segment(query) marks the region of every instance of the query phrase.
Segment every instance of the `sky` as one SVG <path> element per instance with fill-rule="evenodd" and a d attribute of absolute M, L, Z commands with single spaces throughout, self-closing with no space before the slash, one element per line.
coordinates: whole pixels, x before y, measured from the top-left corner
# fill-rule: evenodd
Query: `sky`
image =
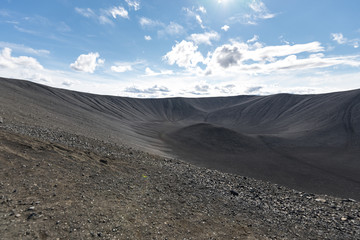
<path fill-rule="evenodd" d="M 245 95 L 264 95 L 280 93 L 310 94 L 340 91 L 360 88 L 360 0 L 217 0 L 97 0 L 32 0 L 0 0 L 0 76 L 27 80 L 55 87 L 99 94 L 146 98 L 171 97 L 200 97 Z"/>

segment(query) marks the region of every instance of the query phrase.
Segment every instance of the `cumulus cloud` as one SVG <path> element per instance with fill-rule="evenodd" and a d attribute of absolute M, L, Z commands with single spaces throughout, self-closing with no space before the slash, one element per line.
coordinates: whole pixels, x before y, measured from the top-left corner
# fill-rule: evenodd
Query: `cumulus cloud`
<path fill-rule="evenodd" d="M 96 67 L 103 65 L 103 64 L 105 60 L 98 58 L 100 57 L 99 53 L 92 53 L 92 52 L 88 54 L 81 54 L 74 63 L 70 64 L 70 66 L 73 70 L 85 72 L 89 73 L 93 73 L 95 71 Z"/>
<path fill-rule="evenodd" d="M 118 7 L 114 7 L 109 10 L 110 14 L 111 12 L 112 17 L 116 19 L 118 15 L 119 16 L 123 18 L 129 18 L 127 10 L 126 11 L 123 7 L 119 6 Z"/>
<path fill-rule="evenodd" d="M 217 62 L 221 67 L 226 68 L 227 68 L 232 65 L 237 65 L 238 63 L 241 59 L 243 54 L 241 53 L 239 48 L 236 46 L 229 45 L 225 45 L 221 47 L 216 49 L 213 56 L 214 56 Z"/>
<path fill-rule="evenodd" d="M 172 50 L 166 54 L 163 58 L 165 60 L 171 65 L 176 64 L 180 67 L 190 68 L 194 67 L 199 63 L 204 61 L 204 58 L 202 54 L 198 51 L 197 52 L 198 47 L 192 42 L 186 41 L 184 40 L 172 47 Z"/>
<path fill-rule="evenodd" d="M 48 84 L 52 83 L 52 77 L 45 73 L 46 70 L 35 58 L 26 56 L 12 56 L 12 49 L 5 47 L 0 53 L 0 75 L 3 77 L 16 78 L 21 79 L 25 79 L 41 83 L 45 83 Z"/>
<path fill-rule="evenodd" d="M 5 49 L 4 47 L 0 55 L 0 68 L 15 69 L 19 68 L 37 70 L 42 70 L 43 66 L 34 58 L 26 56 L 13 57 L 12 54 L 12 49 L 6 47 Z"/>
<path fill-rule="evenodd" d="M 227 25 L 225 25 L 220 28 L 226 32 L 231 28 Z"/>
<path fill-rule="evenodd" d="M 211 40 L 218 40 L 220 39 L 220 35 L 217 32 L 213 31 L 211 32 L 207 32 L 199 34 L 191 34 L 188 38 L 188 40 L 190 40 L 194 42 L 194 43 L 198 45 L 201 44 L 212 45 L 211 42 Z"/>
<path fill-rule="evenodd" d="M 130 65 L 119 65 L 115 66 L 116 65 L 112 66 L 111 67 L 111 71 L 119 73 L 124 73 L 122 72 L 130 71 L 132 70 L 132 66 Z"/>
<path fill-rule="evenodd" d="M 147 35 L 146 36 L 145 34 L 144 39 L 148 41 L 152 40 L 151 36 Z"/>
<path fill-rule="evenodd" d="M 354 48 L 358 48 L 359 46 L 359 42 L 360 40 L 358 39 L 350 39 L 350 40 L 344 37 L 342 33 L 332 33 L 331 36 L 333 41 L 335 41 L 339 44 L 347 44 L 353 46 Z"/>
<path fill-rule="evenodd" d="M 138 11 L 140 8 L 140 1 L 134 0 L 125 0 L 128 5 L 130 8 L 134 8 L 135 11 Z"/>

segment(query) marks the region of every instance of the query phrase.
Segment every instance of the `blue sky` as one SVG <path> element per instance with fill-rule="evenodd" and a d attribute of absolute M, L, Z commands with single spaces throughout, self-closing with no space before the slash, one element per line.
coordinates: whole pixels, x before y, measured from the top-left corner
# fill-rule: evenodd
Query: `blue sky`
<path fill-rule="evenodd" d="M 341 1 L 331 0 L 276 0 L 200 0 L 196 1 L 178 0 L 169 1 L 159 0 L 107 0 L 99 1 L 79 0 L 75 1 L 65 0 L 3 0 L 0 5 L 0 76 L 24 79 L 56 87 L 94 93 L 135 97 L 168 97 L 179 96 L 190 97 L 223 96 L 245 94 L 270 94 L 283 92 L 303 94 L 328 92 L 360 88 L 360 23 L 358 13 L 360 1 L 354 0 Z"/>

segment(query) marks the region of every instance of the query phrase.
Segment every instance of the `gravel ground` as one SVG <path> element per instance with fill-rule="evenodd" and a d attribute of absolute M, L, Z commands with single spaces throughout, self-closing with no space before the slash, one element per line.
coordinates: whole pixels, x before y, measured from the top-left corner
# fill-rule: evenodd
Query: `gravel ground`
<path fill-rule="evenodd" d="M 204 239 L 360 239 L 360 204 L 353 199 L 343 199 L 295 191 L 278 185 L 194 166 L 179 160 L 159 157 L 125 146 L 106 142 L 57 130 L 24 125 L 2 124 L 0 126 L 0 239 Z"/>

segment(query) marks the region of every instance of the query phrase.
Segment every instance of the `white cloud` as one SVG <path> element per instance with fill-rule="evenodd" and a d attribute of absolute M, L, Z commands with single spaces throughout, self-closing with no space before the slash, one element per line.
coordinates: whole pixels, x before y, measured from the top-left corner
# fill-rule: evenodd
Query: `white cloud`
<path fill-rule="evenodd" d="M 105 15 L 101 15 L 98 17 L 98 21 L 102 24 L 111 24 L 112 26 L 113 22 L 113 21 L 109 19 L 109 17 Z"/>
<path fill-rule="evenodd" d="M 249 5 L 249 6 L 257 15 L 256 14 L 255 18 L 265 19 L 269 19 L 275 17 L 275 14 L 270 13 L 265 4 L 260 0 L 252 0 L 252 1 Z"/>
<path fill-rule="evenodd" d="M 360 55 L 325 57 L 326 51 L 313 52 L 317 46 L 307 45 L 302 47 L 294 45 L 297 50 L 280 49 L 282 57 L 275 57 L 273 62 L 247 60 L 256 50 L 283 46 L 254 47 L 253 45 L 232 41 L 227 48 L 232 49 L 234 53 L 241 52 L 240 61 L 234 61 L 234 64 L 225 68 L 218 63 L 206 62 L 214 57 L 214 53 L 210 54 L 206 61 L 201 62 L 214 71 L 212 75 L 195 74 L 191 71 L 182 71 L 175 74 L 169 70 L 159 70 L 145 69 L 146 75 L 140 76 L 124 81 L 114 81 L 114 75 L 94 72 L 90 80 L 88 75 L 75 71 L 62 71 L 45 69 L 35 58 L 24 56 L 13 56 L 10 49 L 0 50 L 0 76 L 11 78 L 25 79 L 40 83 L 44 83 L 51 86 L 94 93 L 138 97 L 171 97 L 218 96 L 224 96 L 244 94 L 271 94 L 283 92 L 304 94 L 309 93 L 320 93 L 360 88 L 360 74 L 357 70 L 360 66 Z M 200 54 L 198 49 L 191 42 L 184 49 L 190 49 L 188 57 L 191 59 L 194 55 Z M 145 65 L 143 61 L 129 63 L 125 62 L 114 64 L 115 67 L 122 66 L 133 66 L 137 64 Z M 336 72 L 333 67 L 347 69 L 352 65 L 356 71 Z M 192 64 L 184 60 L 184 65 L 192 69 L 196 61 Z M 298 52 L 298 49 L 309 50 L 295 54 L 284 55 L 285 53 Z M 174 59 L 174 64 L 181 63 L 181 58 Z M 169 74 L 173 74 L 169 82 Z M 241 49 L 239 44 L 245 45 Z M 261 55 L 263 51 L 255 53 Z M 181 54 L 187 51 L 180 51 Z M 245 52 L 252 52 L 251 55 Z"/>
<path fill-rule="evenodd" d="M 35 58 L 26 56 L 20 56 L 16 57 L 12 56 L 12 50 L 9 48 L 4 48 L 0 53 L 0 76 L 5 77 L 11 78 L 24 79 L 33 81 L 41 83 L 52 84 L 52 76 L 45 73 L 46 70 Z"/>
<path fill-rule="evenodd" d="M 2 51 L 0 55 L 0 68 L 15 69 L 20 68 L 27 69 L 42 70 L 43 66 L 34 58 L 26 56 L 13 57 L 12 54 L 12 49 L 5 47 Z"/>
<path fill-rule="evenodd" d="M 0 48 L 8 48 L 13 50 L 22 52 L 34 55 L 38 55 L 40 56 L 45 55 L 49 55 L 50 53 L 50 51 L 42 49 L 35 49 L 25 46 L 22 44 L 17 44 L 13 43 L 3 42 L 0 41 Z"/>
<path fill-rule="evenodd" d="M 119 6 L 120 7 L 113 7 L 109 9 L 106 10 L 102 9 L 99 10 L 99 14 L 95 13 L 92 9 L 88 8 L 75 8 L 75 11 L 81 15 L 87 18 L 90 18 L 96 20 L 101 24 L 114 24 L 112 20 L 109 18 L 114 18 L 115 20 L 118 16 L 129 19 L 128 13 L 123 7 Z"/>
<path fill-rule="evenodd" d="M 219 65 L 223 68 L 228 68 L 228 67 L 233 65 L 237 65 L 241 59 L 242 59 L 243 55 L 241 48 L 245 48 L 245 46 L 244 46 L 224 45 L 222 46 L 217 48 L 213 54 L 211 59 L 210 62 L 214 61 L 216 62 L 214 63 Z"/>
<path fill-rule="evenodd" d="M 247 39 L 247 43 L 252 43 L 258 41 L 259 37 L 258 35 L 254 35 L 253 38 L 252 38 L 248 40 Z"/>
<path fill-rule="evenodd" d="M 181 35 L 185 33 L 185 30 L 183 26 L 175 22 L 171 22 L 167 25 L 157 20 L 150 19 L 145 17 L 141 17 L 139 21 L 139 24 L 144 28 L 152 29 L 153 28 L 157 28 L 159 29 L 157 32 L 160 37 L 164 37 L 168 35 L 172 36 L 176 36 Z"/>
<path fill-rule="evenodd" d="M 167 75 L 172 75 L 173 73 L 173 71 L 171 70 L 161 70 L 160 72 L 156 72 L 151 69 L 152 68 L 146 67 L 145 72 L 145 76 L 152 76 Z"/>
<path fill-rule="evenodd" d="M 171 91 L 167 88 L 168 87 L 155 85 L 153 87 L 142 89 L 144 88 L 136 87 L 134 86 L 125 88 L 124 92 L 135 93 L 140 94 L 138 93 L 147 94 L 163 93 L 167 93 Z"/>
<path fill-rule="evenodd" d="M 114 18 L 116 19 L 118 15 L 119 16 L 123 18 L 129 18 L 127 10 L 126 11 L 123 7 L 119 6 L 120 7 L 114 7 L 109 10 L 109 11 L 113 17 Z"/>
<path fill-rule="evenodd" d="M 85 17 L 90 18 L 96 18 L 97 16 L 92 9 L 88 8 L 80 8 L 76 7 L 75 10 L 76 12 Z"/>
<path fill-rule="evenodd" d="M 111 71 L 119 73 L 122 73 L 128 71 L 132 71 L 132 66 L 130 65 L 120 65 L 122 64 L 115 66 L 111 66 Z"/>
<path fill-rule="evenodd" d="M 197 11 L 202 12 L 200 13 L 206 14 L 207 12 L 204 6 L 199 6 L 197 9 Z"/>
<path fill-rule="evenodd" d="M 164 36 L 168 35 L 172 36 L 176 36 L 181 35 L 185 33 L 185 31 L 184 27 L 179 24 L 174 22 L 170 22 L 169 26 L 168 24 L 164 29 L 158 31 L 159 36 L 163 37 Z"/>
<path fill-rule="evenodd" d="M 16 25 L 14 27 L 17 31 L 29 34 L 38 36 L 39 34 L 40 36 L 40 33 L 35 31 L 22 28 Z"/>
<path fill-rule="evenodd" d="M 205 85 L 197 85 L 195 86 L 195 90 L 199 92 L 208 92 L 210 88 L 210 87 L 211 86 L 207 85 L 203 84 Z"/>
<path fill-rule="evenodd" d="M 195 12 L 196 11 L 203 13 L 203 14 L 206 13 L 205 7 L 204 9 L 201 8 L 195 9 L 193 6 L 192 10 L 188 8 L 183 8 L 183 9 L 188 17 L 192 18 L 196 18 L 195 19 L 200 26 L 201 28 L 205 28 L 204 24 L 203 26 L 203 21 L 200 15 Z M 205 12 L 202 11 L 205 10 Z"/>
<path fill-rule="evenodd" d="M 146 76 L 147 75 L 152 75 L 150 76 L 155 75 L 156 75 L 156 73 L 148 67 L 145 69 Z"/>
<path fill-rule="evenodd" d="M 244 56 L 246 60 L 247 59 L 255 61 L 270 61 L 270 62 L 274 60 L 278 57 L 289 56 L 287 55 L 297 54 L 305 52 L 320 52 L 324 51 L 324 49 L 319 42 L 310 42 L 312 43 L 302 44 L 289 45 L 271 46 L 261 47 L 256 49 L 252 51 L 248 51 L 244 52 Z"/>
<path fill-rule="evenodd" d="M 108 16 L 110 13 L 109 11 L 101 10 L 102 14 L 101 15 L 97 15 L 92 9 L 88 8 L 77 8 L 76 6 L 75 11 L 84 17 L 89 18 L 96 20 L 101 24 L 113 24 L 113 23 L 108 17 Z"/>
<path fill-rule="evenodd" d="M 145 17 L 141 17 L 139 21 L 139 24 L 143 27 L 150 27 L 163 26 L 164 24 L 159 21 L 150 19 Z"/>
<path fill-rule="evenodd" d="M 344 37 L 342 33 L 332 33 L 331 36 L 332 36 L 332 40 L 337 42 L 339 44 L 347 44 L 353 46 L 354 48 L 358 48 L 359 46 L 359 44 L 360 40 L 358 39 L 352 39 L 350 40 Z"/>
<path fill-rule="evenodd" d="M 213 51 L 208 53 L 205 59 L 194 42 L 184 40 L 172 47 L 172 50 L 166 54 L 163 58 L 169 65 L 176 65 L 185 69 L 188 71 L 183 72 L 184 76 L 188 74 L 196 76 L 200 79 L 226 79 L 237 78 L 240 76 L 250 76 L 275 74 L 286 74 L 296 76 L 306 71 L 314 71 L 314 69 L 328 69 L 331 67 L 360 67 L 360 55 L 326 57 L 324 53 L 325 49 L 319 42 L 312 42 L 303 44 L 264 46 L 257 42 L 259 36 L 255 36 L 246 42 L 238 42 L 232 39 L 229 44 L 225 44 L 218 47 Z M 235 93 L 234 89 L 230 87 L 229 88 L 219 87 L 220 88 L 211 90 L 220 93 Z M 254 89 L 253 93 L 267 93 L 259 88 L 257 92 Z M 242 89 L 243 94 L 248 92 L 252 89 Z M 199 88 L 192 94 L 200 94 Z M 202 65 L 206 65 L 204 71 L 199 67 Z"/>
<path fill-rule="evenodd" d="M 234 93 L 234 88 L 237 87 L 233 84 L 228 84 L 224 86 L 218 86 L 214 88 L 218 90 L 220 90 L 218 91 L 222 94 L 230 94 Z"/>
<path fill-rule="evenodd" d="M 127 2 L 128 6 L 134 8 L 135 11 L 138 11 L 140 8 L 140 1 L 136 0 L 124 0 Z"/>
<path fill-rule="evenodd" d="M 184 33 L 185 29 L 184 31 L 183 25 L 182 27 L 180 24 L 174 22 L 170 22 L 170 24 L 165 28 L 165 32 L 170 35 L 178 35 Z"/>
<path fill-rule="evenodd" d="M 99 58 L 99 53 L 92 53 L 92 52 L 88 54 L 81 54 L 74 63 L 70 64 L 70 67 L 75 70 L 89 73 L 93 73 L 98 66 L 103 65 L 103 64 L 105 60 Z"/>
<path fill-rule="evenodd" d="M 202 27 L 203 28 L 202 22 L 203 24 L 203 22 L 200 16 L 201 15 L 196 15 L 195 17 L 197 21 Z"/>
<path fill-rule="evenodd" d="M 258 93 L 263 87 L 261 86 L 255 86 L 251 87 L 248 87 L 246 91 L 244 91 L 248 94 Z"/>
<path fill-rule="evenodd" d="M 211 32 L 207 32 L 199 34 L 191 34 L 187 39 L 192 41 L 197 45 L 201 44 L 212 45 L 211 42 L 213 40 L 218 40 L 220 39 L 220 35 L 217 32 L 213 31 Z"/>
<path fill-rule="evenodd" d="M 228 19 L 232 22 L 238 22 L 242 24 L 252 25 L 256 25 L 257 24 L 259 20 L 263 19 L 264 20 L 273 18 L 277 15 L 272 13 L 267 9 L 267 8 L 265 4 L 260 0 L 251 0 L 248 6 L 249 6 L 249 12 L 245 13 L 240 13 Z"/>
<path fill-rule="evenodd" d="M 282 34 L 279 38 L 280 42 L 288 45 L 291 43 L 285 39 L 283 35 Z"/>
<path fill-rule="evenodd" d="M 146 36 L 145 34 L 144 39 L 148 41 L 152 40 L 151 36 L 147 35 Z"/>
<path fill-rule="evenodd" d="M 67 79 L 66 79 L 60 84 L 66 87 L 70 87 L 74 85 L 76 83 L 74 81 Z"/>
<path fill-rule="evenodd" d="M 348 40 L 345 38 L 344 37 L 342 33 L 333 33 L 331 34 L 333 39 L 333 40 L 340 44 L 345 44 Z"/>
<path fill-rule="evenodd" d="M 225 25 L 220 28 L 226 32 L 231 28 L 227 25 Z"/>
<path fill-rule="evenodd" d="M 325 57 L 323 53 L 324 49 L 319 42 L 313 42 L 305 44 L 286 45 L 274 46 L 268 46 L 264 47 L 255 43 L 253 46 L 246 43 L 232 42 L 232 44 L 226 44 L 216 48 L 214 52 L 210 54 L 204 62 L 207 66 L 206 71 L 207 74 L 224 74 L 224 72 L 256 74 L 267 74 L 271 72 L 282 71 L 286 71 L 306 69 L 323 68 L 340 65 L 344 65 L 356 67 L 360 66 L 359 56 Z M 302 57 L 296 56 L 300 53 Z M 310 54 L 307 56 L 303 55 Z"/>
<path fill-rule="evenodd" d="M 197 52 L 198 47 L 192 42 L 189 42 L 184 40 L 172 47 L 172 50 L 166 54 L 163 58 L 165 60 L 171 65 L 176 64 L 180 67 L 191 68 L 196 67 L 197 64 L 204 61 L 204 58 L 202 54 L 198 51 Z"/>

